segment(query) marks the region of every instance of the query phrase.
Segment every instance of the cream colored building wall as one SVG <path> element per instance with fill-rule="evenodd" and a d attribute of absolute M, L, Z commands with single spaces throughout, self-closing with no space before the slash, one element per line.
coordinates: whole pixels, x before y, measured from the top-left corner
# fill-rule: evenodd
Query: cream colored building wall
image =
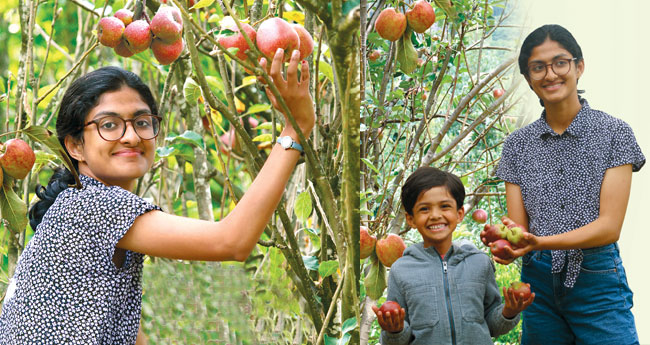
<path fill-rule="evenodd" d="M 578 87 L 587 91 L 584 96 L 593 108 L 602 110 L 625 121 L 630 125 L 645 156 L 650 158 L 650 28 L 647 24 L 647 17 L 650 12 L 650 1 L 638 0 L 620 0 L 615 2 L 596 0 L 520 0 L 522 18 L 525 23 L 522 38 L 542 24 L 560 24 L 570 31 L 581 46 L 585 60 L 585 70 Z M 641 171 L 633 174 L 632 189 L 619 244 L 629 283 L 634 293 L 634 313 L 641 344 L 650 344 L 650 288 L 650 269 L 647 264 L 650 260 L 650 165 L 646 165 Z M 527 120 L 535 120 L 543 110 L 531 90 L 528 102 L 531 116 Z"/>

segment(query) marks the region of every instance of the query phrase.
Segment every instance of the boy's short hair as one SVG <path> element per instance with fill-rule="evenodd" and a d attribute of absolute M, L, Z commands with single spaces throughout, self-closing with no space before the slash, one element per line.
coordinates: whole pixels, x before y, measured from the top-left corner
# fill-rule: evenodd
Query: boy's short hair
<path fill-rule="evenodd" d="M 463 207 L 465 195 L 465 189 L 460 179 L 455 175 L 433 167 L 420 167 L 413 172 L 407 179 L 402 188 L 401 197 L 403 206 L 405 210 L 409 215 L 413 215 L 413 208 L 420 194 L 425 192 L 434 187 L 445 186 L 457 203 L 457 209 Z"/>

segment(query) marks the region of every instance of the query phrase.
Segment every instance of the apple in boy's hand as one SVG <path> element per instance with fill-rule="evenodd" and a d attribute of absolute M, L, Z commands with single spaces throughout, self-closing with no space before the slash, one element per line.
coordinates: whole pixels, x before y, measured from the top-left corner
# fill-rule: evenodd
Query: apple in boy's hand
<path fill-rule="evenodd" d="M 404 322 L 405 312 L 403 308 L 396 302 L 392 301 L 387 301 L 379 308 L 373 305 L 372 308 L 373 312 L 376 314 L 378 323 L 383 330 L 394 333 L 402 331 L 404 326 Z"/>
<path fill-rule="evenodd" d="M 377 241 L 375 250 L 380 261 L 384 266 L 389 267 L 398 259 L 402 256 L 406 246 L 401 237 L 395 234 L 389 234 L 387 237 Z"/>
<path fill-rule="evenodd" d="M 512 259 L 512 256 L 507 252 L 505 248 L 508 247 L 512 249 L 512 245 L 505 239 L 500 239 L 495 241 L 490 244 L 491 253 L 495 256 L 496 256 L 503 260 L 508 260 Z"/>
<path fill-rule="evenodd" d="M 397 302 L 391 301 L 385 301 L 387 302 L 383 303 L 379 309 L 380 312 L 385 315 L 387 313 L 396 314 L 400 312 L 401 307 Z"/>
<path fill-rule="evenodd" d="M 522 299 L 524 300 L 528 300 L 530 298 L 531 294 L 530 284 L 521 282 L 512 282 L 510 286 L 514 293 Z"/>
<path fill-rule="evenodd" d="M 33 151 L 26 142 L 20 139 L 10 139 L 5 144 L 0 146 L 0 164 L 6 174 L 16 179 L 24 179 L 33 167 L 35 160 L 35 155 Z"/>
<path fill-rule="evenodd" d="M 364 259 L 370 256 L 375 249 L 375 246 L 377 241 L 376 237 L 369 234 L 369 229 L 364 226 L 360 226 L 360 259 Z"/>
<path fill-rule="evenodd" d="M 487 221 L 487 217 L 488 215 L 486 211 L 482 209 L 476 209 L 472 214 L 472 219 L 478 223 L 484 223 Z"/>

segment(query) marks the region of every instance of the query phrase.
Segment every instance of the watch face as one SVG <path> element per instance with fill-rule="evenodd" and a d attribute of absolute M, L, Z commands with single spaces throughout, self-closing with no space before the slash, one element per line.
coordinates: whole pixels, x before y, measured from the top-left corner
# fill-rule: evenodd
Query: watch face
<path fill-rule="evenodd" d="M 283 148 L 287 149 L 291 147 L 291 141 L 292 141 L 290 137 L 283 137 L 281 138 L 280 139 L 280 143 Z"/>

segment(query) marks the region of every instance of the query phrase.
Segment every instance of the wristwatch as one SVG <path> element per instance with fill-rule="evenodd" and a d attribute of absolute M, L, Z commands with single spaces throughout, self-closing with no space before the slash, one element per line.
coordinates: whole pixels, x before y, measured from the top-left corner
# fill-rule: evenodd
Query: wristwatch
<path fill-rule="evenodd" d="M 289 136 L 278 137 L 277 141 L 285 150 L 292 149 L 294 149 L 298 151 L 302 154 L 304 153 L 303 147 L 298 143 L 290 136 Z"/>

